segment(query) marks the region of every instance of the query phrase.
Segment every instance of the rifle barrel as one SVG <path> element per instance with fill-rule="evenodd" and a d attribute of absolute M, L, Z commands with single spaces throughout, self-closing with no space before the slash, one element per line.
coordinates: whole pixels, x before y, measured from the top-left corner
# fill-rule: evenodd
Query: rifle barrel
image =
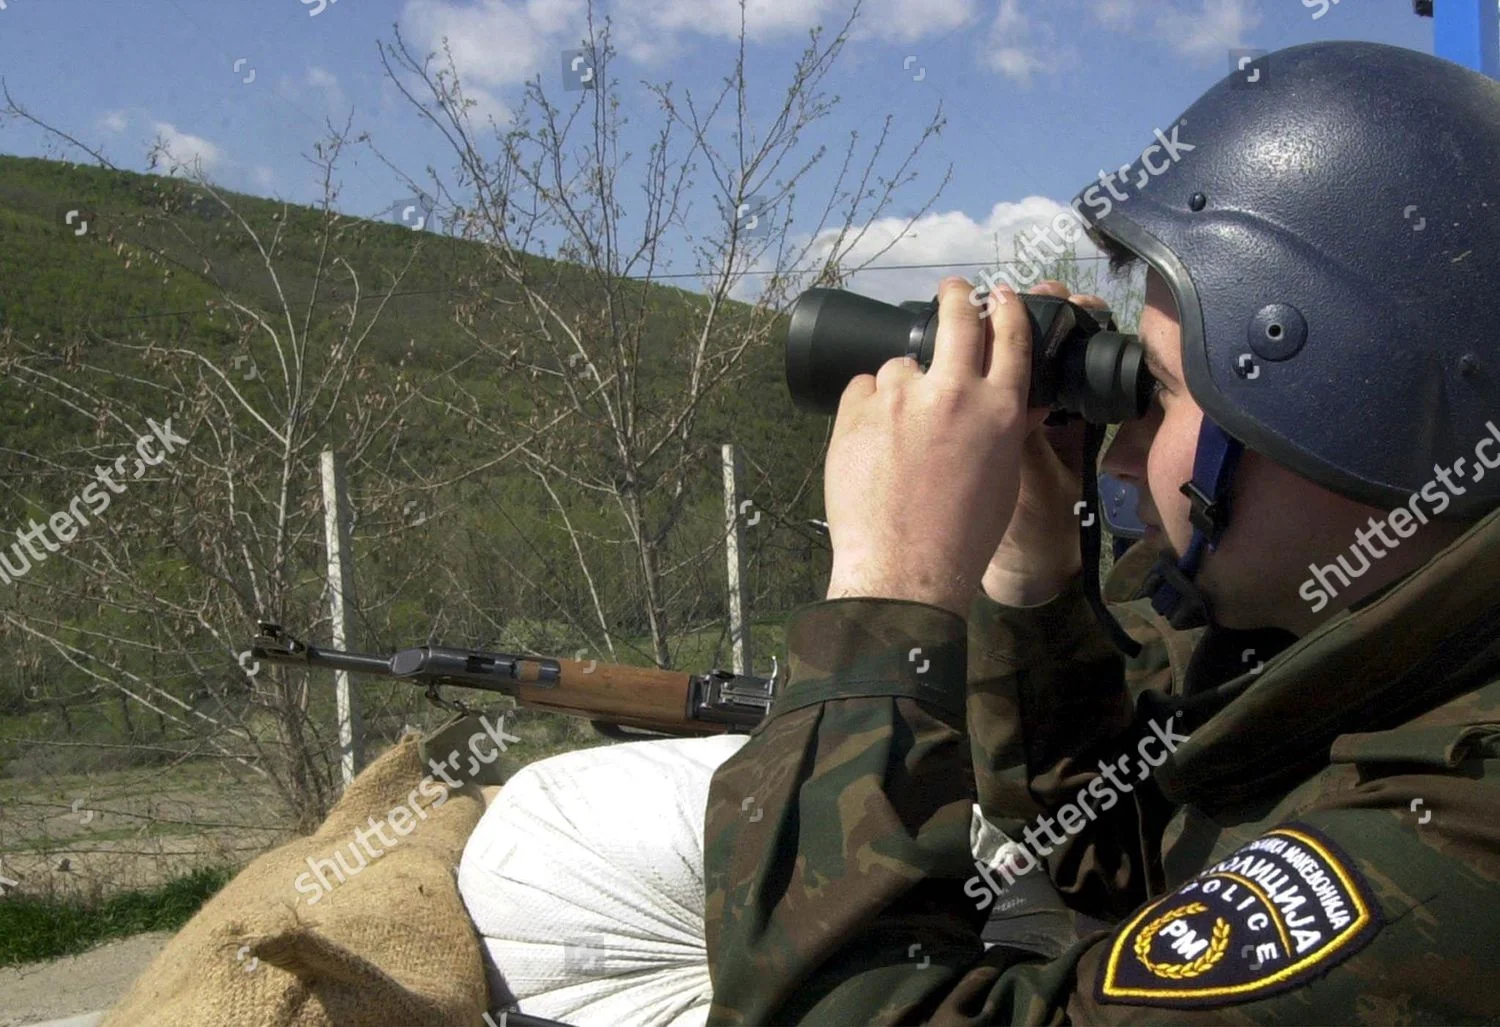
<path fill-rule="evenodd" d="M 393 676 L 390 658 L 370 654 L 324 650 L 309 645 L 307 662 L 309 665 L 376 675 Z"/>

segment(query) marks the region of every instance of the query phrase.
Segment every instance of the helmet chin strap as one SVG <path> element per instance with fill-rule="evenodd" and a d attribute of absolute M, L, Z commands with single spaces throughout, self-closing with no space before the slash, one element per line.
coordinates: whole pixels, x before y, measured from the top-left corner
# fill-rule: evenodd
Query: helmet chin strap
<path fill-rule="evenodd" d="M 1229 514 L 1228 496 L 1234 472 L 1243 451 L 1243 444 L 1205 416 L 1199 432 L 1192 479 L 1180 487 L 1191 503 L 1190 519 L 1194 529 L 1187 551 L 1175 562 L 1168 551 L 1159 556 L 1136 597 L 1150 597 L 1153 608 L 1179 630 L 1204 626 L 1209 623 L 1212 613 L 1208 599 L 1194 583 L 1206 550 L 1215 550 L 1228 526 Z"/>
<path fill-rule="evenodd" d="M 1153 608 L 1179 630 L 1205 626 L 1212 617 L 1208 599 L 1193 582 L 1206 550 L 1216 549 L 1229 523 L 1228 494 L 1243 445 L 1205 416 L 1199 432 L 1192 479 L 1180 488 L 1192 500 L 1190 519 L 1195 529 L 1186 553 L 1175 562 L 1168 551 L 1159 556 L 1135 598 L 1150 598 Z M 1137 656 L 1142 648 L 1124 629 L 1104 603 L 1099 572 L 1101 541 L 1101 519 L 1091 514 L 1082 524 L 1080 533 L 1085 597 L 1100 624 L 1104 627 L 1114 645 L 1127 656 Z M 1090 511 L 1099 509 L 1097 460 L 1104 436 L 1104 426 L 1089 424 L 1084 428 L 1083 507 Z"/>

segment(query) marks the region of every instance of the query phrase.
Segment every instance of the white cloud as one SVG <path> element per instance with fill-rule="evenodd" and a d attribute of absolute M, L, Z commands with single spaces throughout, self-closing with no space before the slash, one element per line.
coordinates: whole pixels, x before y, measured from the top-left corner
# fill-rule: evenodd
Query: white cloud
<path fill-rule="evenodd" d="M 529 0 L 520 3 L 507 0 L 482 0 L 478 3 L 461 5 L 447 0 L 408 0 L 402 17 L 418 44 L 426 50 L 439 50 L 445 37 L 466 90 L 520 84 L 558 59 L 555 51 L 568 48 L 562 41 L 570 25 L 582 29 L 583 0 Z"/>
<path fill-rule="evenodd" d="M 264 192 L 269 192 L 274 184 L 274 172 L 272 168 L 262 165 L 258 165 L 252 169 L 252 180 L 257 187 Z"/>
<path fill-rule="evenodd" d="M 1022 13 L 1020 0 L 1001 0 L 992 24 L 984 54 L 984 63 L 991 69 L 1023 85 L 1030 83 L 1036 74 L 1068 66 L 1078 60 L 1077 48 L 1070 43 L 1059 43 L 1057 33 L 1051 24 L 1036 15 L 1028 17 Z"/>
<path fill-rule="evenodd" d="M 1014 0 L 999 0 L 983 60 L 987 67 L 1021 84 L 1028 84 L 1036 77 L 1073 66 L 1081 59 L 1076 45 L 1061 41 L 1057 25 L 1062 23 L 1064 36 L 1086 10 L 1096 23 L 1113 32 L 1127 32 L 1183 55 L 1199 59 L 1214 58 L 1232 48 L 1245 47 L 1248 33 L 1260 24 L 1261 18 L 1251 8 L 1251 0 L 1154 0 L 1149 4 L 1141 0 L 1062 0 L 1046 6 Z"/>
<path fill-rule="evenodd" d="M 737 39 L 741 25 L 741 12 L 738 0 L 619 0 L 612 12 L 618 28 L 620 50 L 635 61 L 658 64 L 665 56 L 681 51 L 689 35 L 731 40 Z M 852 31 L 853 38 L 912 43 L 959 28 L 977 18 L 980 0 L 867 0 Z M 759 42 L 799 35 L 820 24 L 831 32 L 842 25 L 850 7 L 848 0 L 748 0 L 744 12 L 746 40 Z"/>
<path fill-rule="evenodd" d="M 990 68 L 1020 83 L 1029 84 L 1034 74 L 1045 65 L 1041 60 L 1023 48 L 1011 45 L 998 47 L 987 52 L 986 59 Z"/>
<path fill-rule="evenodd" d="M 865 5 L 855 32 L 859 37 L 872 37 L 895 42 L 916 42 L 928 36 L 942 34 L 967 24 L 978 16 L 974 0 L 871 0 Z M 840 8 L 836 3 L 833 8 L 836 12 Z"/>
<path fill-rule="evenodd" d="M 612 12 L 632 36 L 648 39 L 653 35 L 684 33 L 727 39 L 738 38 L 742 14 L 738 0 L 619 0 Z M 743 11 L 745 32 L 748 40 L 757 42 L 802 31 L 816 24 L 835 24 L 834 17 L 847 5 L 831 0 L 748 0 Z M 885 0 L 885 7 L 891 6 L 893 0 Z"/>
<path fill-rule="evenodd" d="M 407 0 L 402 19 L 424 51 L 437 49 L 446 36 L 467 89 L 491 89 L 523 83 L 538 72 L 552 76 L 561 51 L 579 46 L 587 31 L 584 0 Z M 694 36 L 728 40 L 737 39 L 741 23 L 740 0 L 616 0 L 610 7 L 617 49 L 625 56 L 640 63 L 659 64 L 682 51 Z M 908 43 L 951 31 L 975 19 L 981 0 L 867 0 L 854 32 L 857 37 Z M 817 24 L 833 29 L 848 12 L 849 0 L 748 0 L 744 11 L 746 39 L 756 42 L 801 35 Z"/>
<path fill-rule="evenodd" d="M 1251 0 L 1156 0 L 1149 4 L 1141 0 L 1086 0 L 1096 22 L 1110 29 L 1133 31 L 1165 44 L 1178 53 L 1195 57 L 1217 56 L 1222 50 L 1245 47 L 1247 33 L 1260 24 L 1261 16 L 1253 11 Z"/>
<path fill-rule="evenodd" d="M 845 288 L 891 302 L 931 298 L 944 276 L 959 275 L 977 284 L 986 269 L 1000 276 L 1001 261 L 1018 260 L 1017 239 L 1036 239 L 1035 231 L 1050 225 L 1056 216 L 1071 208 L 1049 198 L 1033 195 L 1014 202 L 999 202 L 979 221 L 961 211 L 931 212 L 907 226 L 908 217 L 888 217 L 872 222 L 840 262 L 846 268 L 868 261 L 877 269 L 859 271 L 846 283 Z M 1086 261 L 1079 265 L 1070 283 L 1109 294 L 1124 283 L 1111 284 L 1105 279 L 1106 261 Z M 815 238 L 799 266 L 818 268 L 837 240 L 838 233 L 831 229 Z M 1019 257 L 1024 263 L 1009 265 L 1012 283 L 1024 288 L 1032 283 L 1040 268 L 1026 265 L 1027 257 Z M 736 298 L 753 300 L 765 276 L 749 275 L 735 291 Z M 1076 256 L 1085 258 L 1100 256 L 1086 237 L 1079 236 L 1071 244 Z M 1055 258 L 1055 251 L 1040 243 L 1030 247 L 1045 263 Z M 1049 238 L 1065 243 L 1049 230 Z"/>
<path fill-rule="evenodd" d="M 555 87 L 560 69 L 560 51 L 578 47 L 585 30 L 586 0 L 485 0 L 461 4 L 453 0 L 407 0 L 402 16 L 419 52 L 442 52 L 445 43 L 452 56 L 464 97 L 474 102 L 468 115 L 475 126 L 488 125 L 491 120 L 503 127 L 511 121 L 513 111 L 496 91 L 526 82 L 539 73 Z"/>
<path fill-rule="evenodd" d="M 101 126 L 108 131 L 117 134 L 123 132 L 128 127 L 129 117 L 125 111 L 111 111 L 104 114 L 100 120 Z"/>
<path fill-rule="evenodd" d="M 1141 0 L 1093 0 L 1093 15 L 1098 22 L 1109 27 L 1123 27 L 1133 24 L 1142 12 Z"/>
<path fill-rule="evenodd" d="M 529 18 L 543 34 L 553 34 L 565 31 L 571 27 L 582 27 L 588 5 L 582 0 L 527 0 L 526 6 Z"/>
<path fill-rule="evenodd" d="M 886 218 L 876 221 L 845 263 L 856 263 L 875 254 L 894 241 L 894 245 L 874 259 L 874 265 L 981 264 L 985 266 L 933 267 L 862 271 L 851 279 L 849 287 L 859 292 L 891 299 L 929 298 L 943 277 L 955 273 L 978 283 L 981 271 L 995 268 L 998 261 L 1016 259 L 1016 242 L 1023 234 L 1050 224 L 1054 217 L 1069 207 L 1045 197 L 1033 195 L 1016 202 L 997 202 L 983 220 L 976 220 L 961 211 L 928 214 L 914 223 L 903 237 L 899 237 L 907 218 Z M 834 240 L 831 232 L 814 243 L 815 256 L 822 257 Z M 1079 255 L 1096 255 L 1097 251 L 1086 239 L 1079 239 L 1073 245 Z M 1025 268 L 1016 266 L 1018 284 L 1024 284 Z M 1045 247 L 1037 247 L 1044 260 L 1051 256 Z"/>
<path fill-rule="evenodd" d="M 172 123 L 156 122 L 155 129 L 170 173 L 181 169 L 192 170 L 199 168 L 205 172 L 211 171 L 223 161 L 223 150 L 207 140 L 179 130 Z"/>
<path fill-rule="evenodd" d="M 306 86 L 323 91 L 329 106 L 335 109 L 344 109 L 348 107 L 347 98 L 337 78 L 334 74 L 319 66 L 309 66 L 306 78 Z"/>
<path fill-rule="evenodd" d="M 504 128 L 512 119 L 512 109 L 502 100 L 489 91 L 482 88 L 470 86 L 465 88 L 464 95 L 467 100 L 471 100 L 474 104 L 469 110 L 469 117 L 475 126 L 488 126 L 492 118 L 497 126 Z"/>
<path fill-rule="evenodd" d="M 1217 56 L 1231 48 L 1245 47 L 1247 32 L 1259 25 L 1261 17 L 1248 9 L 1248 0 L 1197 0 L 1196 6 L 1189 9 L 1175 8 L 1159 11 L 1156 18 L 1157 36 L 1164 39 L 1178 52 L 1196 57 Z"/>

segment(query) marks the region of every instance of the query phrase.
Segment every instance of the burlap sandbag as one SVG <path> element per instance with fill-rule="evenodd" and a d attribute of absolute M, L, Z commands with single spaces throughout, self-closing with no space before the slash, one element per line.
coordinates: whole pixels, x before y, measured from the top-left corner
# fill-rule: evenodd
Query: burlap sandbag
<path fill-rule="evenodd" d="M 418 754 L 417 736 L 409 735 L 357 777 L 318 832 L 262 855 L 245 868 L 172 939 L 100 1027 L 345 1027 L 403 1025 L 481 1025 L 487 998 L 479 941 L 456 888 L 455 871 L 466 841 L 484 811 L 477 788 L 436 789 Z M 313 903 L 293 882 L 312 889 L 308 860 L 326 860 L 341 851 L 349 864 L 356 829 L 369 828 L 368 817 L 383 822 L 395 807 L 411 807 L 414 799 L 425 814 L 399 842 L 343 881 L 325 873 L 332 886 Z M 429 788 L 414 793 L 425 777 Z"/>

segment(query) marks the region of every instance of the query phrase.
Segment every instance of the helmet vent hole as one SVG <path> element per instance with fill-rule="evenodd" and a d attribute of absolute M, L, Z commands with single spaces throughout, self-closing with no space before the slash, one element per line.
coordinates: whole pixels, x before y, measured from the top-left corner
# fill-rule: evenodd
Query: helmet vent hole
<path fill-rule="evenodd" d="M 1281 339 L 1283 332 L 1283 327 L 1278 323 L 1273 323 L 1267 326 L 1266 331 L 1267 337 L 1273 340 Z"/>

